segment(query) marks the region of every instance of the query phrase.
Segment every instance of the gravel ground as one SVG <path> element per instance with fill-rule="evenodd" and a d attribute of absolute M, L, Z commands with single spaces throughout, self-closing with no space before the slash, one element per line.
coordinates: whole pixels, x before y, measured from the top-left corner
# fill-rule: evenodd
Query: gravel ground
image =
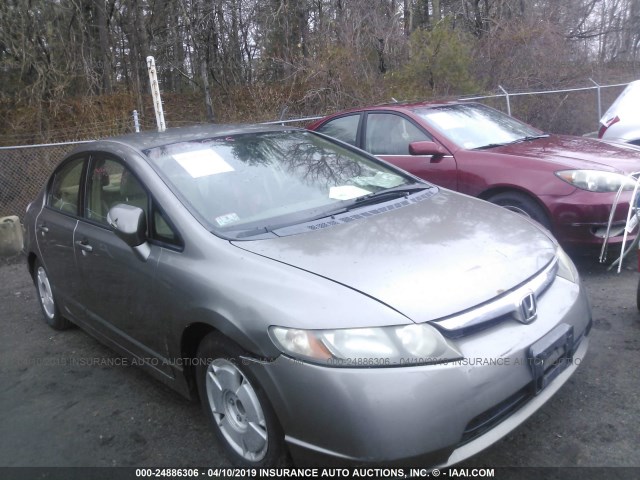
<path fill-rule="evenodd" d="M 109 366 L 118 356 L 77 328 L 62 332 L 53 331 L 42 320 L 33 285 L 24 265 L 20 260 L 0 265 L 0 303 L 1 307 L 0 370 L 0 467 L 23 466 L 49 467 L 66 466 L 126 466 L 149 467 L 160 466 L 183 467 L 229 465 L 218 448 L 198 404 L 187 401 L 134 366 Z M 640 453 L 638 449 L 640 408 L 640 315 L 636 308 L 636 289 L 639 275 L 635 270 L 635 259 L 619 274 L 609 272 L 595 261 L 595 256 L 576 259 L 591 300 L 594 318 L 590 350 L 577 372 L 555 397 L 523 425 L 497 444 L 459 466 L 463 468 L 498 467 L 603 467 L 640 466 Z M 632 478 L 639 478 L 640 470 L 634 470 Z"/>

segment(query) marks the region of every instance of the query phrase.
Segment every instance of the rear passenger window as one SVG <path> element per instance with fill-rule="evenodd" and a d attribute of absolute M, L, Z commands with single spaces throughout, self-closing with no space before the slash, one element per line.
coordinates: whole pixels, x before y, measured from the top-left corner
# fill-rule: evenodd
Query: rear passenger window
<path fill-rule="evenodd" d="M 49 192 L 47 200 L 47 205 L 54 209 L 73 214 L 77 214 L 80 188 L 80 182 L 84 160 L 83 158 L 79 158 L 66 163 L 55 174 Z"/>

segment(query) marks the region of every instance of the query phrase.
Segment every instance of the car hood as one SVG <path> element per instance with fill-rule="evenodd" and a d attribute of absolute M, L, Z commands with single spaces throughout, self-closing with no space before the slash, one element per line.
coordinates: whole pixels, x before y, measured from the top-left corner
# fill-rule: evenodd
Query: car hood
<path fill-rule="evenodd" d="M 558 135 L 551 135 L 548 137 L 494 148 L 486 151 L 498 154 L 531 158 L 555 163 L 562 168 L 573 169 L 592 169 L 616 171 L 628 174 L 640 170 L 640 149 L 631 145 L 618 144 L 590 138 Z"/>
<path fill-rule="evenodd" d="M 422 322 L 443 318 L 483 303 L 521 284 L 545 267 L 554 258 L 556 246 L 547 233 L 525 218 L 494 205 L 446 190 L 441 190 L 436 195 L 405 207 L 305 233 L 261 240 L 231 242 L 238 247 L 328 279 L 358 291 L 389 306 L 415 322 Z M 354 324 L 366 326 L 367 318 L 354 318 Z"/>

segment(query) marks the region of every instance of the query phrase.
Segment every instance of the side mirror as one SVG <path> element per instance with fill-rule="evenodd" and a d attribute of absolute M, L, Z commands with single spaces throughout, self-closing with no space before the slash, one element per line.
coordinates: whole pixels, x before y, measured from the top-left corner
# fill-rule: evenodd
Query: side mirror
<path fill-rule="evenodd" d="M 417 141 L 409 144 L 409 153 L 412 155 L 439 156 L 445 155 L 449 155 L 449 153 L 444 147 L 437 143 L 432 141 Z"/>
<path fill-rule="evenodd" d="M 117 204 L 110 209 L 107 216 L 107 223 L 114 229 L 114 233 L 128 245 L 141 260 L 146 261 L 150 254 L 150 247 L 146 238 L 147 225 L 145 212 L 141 208 L 125 204 Z"/>

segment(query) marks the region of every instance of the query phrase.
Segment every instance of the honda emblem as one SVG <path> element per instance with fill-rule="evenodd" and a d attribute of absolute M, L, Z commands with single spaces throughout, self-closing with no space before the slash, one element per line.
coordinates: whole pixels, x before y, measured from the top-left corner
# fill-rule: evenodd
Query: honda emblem
<path fill-rule="evenodd" d="M 521 301 L 518 309 L 518 313 L 517 317 L 519 321 L 525 324 L 528 324 L 534 321 L 537 317 L 537 305 L 535 295 L 530 291 Z"/>

